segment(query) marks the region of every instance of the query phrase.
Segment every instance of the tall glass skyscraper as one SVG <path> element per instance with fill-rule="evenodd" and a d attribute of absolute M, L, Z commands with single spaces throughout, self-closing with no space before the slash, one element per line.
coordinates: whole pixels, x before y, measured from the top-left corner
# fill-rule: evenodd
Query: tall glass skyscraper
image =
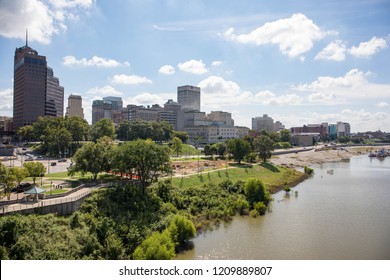
<path fill-rule="evenodd" d="M 15 50 L 14 63 L 14 104 L 13 109 L 14 131 L 25 125 L 29 125 L 35 122 L 39 116 L 50 116 L 63 117 L 64 93 L 64 88 L 59 85 L 59 79 L 53 75 L 53 70 L 47 66 L 46 57 L 39 55 L 37 51 L 28 46 L 26 36 L 26 45 Z"/>

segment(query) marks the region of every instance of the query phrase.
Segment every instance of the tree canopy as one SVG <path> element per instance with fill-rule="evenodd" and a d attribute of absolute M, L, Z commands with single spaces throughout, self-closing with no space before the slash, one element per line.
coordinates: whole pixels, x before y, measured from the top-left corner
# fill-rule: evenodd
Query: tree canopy
<path fill-rule="evenodd" d="M 117 136 L 119 140 L 126 141 L 131 141 L 139 139 L 151 139 L 158 142 L 167 141 L 172 138 L 173 129 L 172 125 L 171 125 L 166 122 L 146 121 L 140 120 L 132 121 L 124 120 L 118 125 L 117 132 Z"/>
<path fill-rule="evenodd" d="M 151 184 L 161 173 L 168 173 L 171 171 L 169 151 L 168 147 L 157 144 L 150 140 L 144 140 L 141 139 L 126 143 L 116 149 L 113 155 L 117 160 L 113 161 L 112 169 L 117 169 L 136 176 L 142 186 L 143 190 Z"/>
<path fill-rule="evenodd" d="M 264 163 L 272 156 L 272 152 L 274 149 L 274 143 L 271 138 L 265 135 L 260 135 L 254 140 L 254 144 L 256 151 L 261 159 L 262 159 Z"/>
<path fill-rule="evenodd" d="M 79 171 L 83 174 L 88 172 L 92 173 L 94 180 L 96 180 L 98 173 L 110 170 L 110 161 L 112 146 L 109 138 L 102 137 L 104 138 L 99 139 L 97 143 L 90 142 L 83 145 L 75 154 L 72 159 L 74 163 L 69 170 L 69 174 L 72 175 Z"/>
<path fill-rule="evenodd" d="M 92 140 L 96 142 L 99 139 L 105 136 L 110 137 L 113 141 L 115 138 L 115 128 L 114 124 L 111 119 L 105 118 L 104 118 L 93 124 L 91 130 L 91 134 Z"/>
<path fill-rule="evenodd" d="M 227 142 L 227 148 L 229 153 L 231 153 L 235 161 L 236 161 L 240 164 L 241 164 L 241 160 L 245 158 L 245 156 L 249 154 L 251 150 L 251 148 L 250 143 L 245 140 L 238 138 L 234 139 L 232 139 Z"/>
<path fill-rule="evenodd" d="M 40 162 L 25 162 L 23 165 L 24 169 L 25 167 L 29 175 L 29 177 L 32 177 L 33 181 L 33 182 L 35 185 L 36 177 L 41 177 L 45 174 L 46 170 L 46 167 Z"/>

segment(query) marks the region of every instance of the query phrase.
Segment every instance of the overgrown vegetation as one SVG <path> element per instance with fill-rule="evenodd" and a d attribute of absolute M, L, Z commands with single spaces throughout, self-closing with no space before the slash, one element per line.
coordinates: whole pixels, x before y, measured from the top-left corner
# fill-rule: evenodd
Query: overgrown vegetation
<path fill-rule="evenodd" d="M 84 201 L 79 211 L 67 217 L 61 217 L 54 215 L 31 215 L 27 216 L 13 215 L 0 218 L 0 259 L 171 259 L 181 247 L 189 242 L 195 235 L 195 229 L 199 231 L 211 228 L 216 224 L 231 220 L 234 215 L 239 214 L 255 216 L 264 214 L 270 201 L 269 188 L 277 184 L 284 186 L 287 179 L 296 180 L 289 169 L 280 168 L 280 172 L 257 165 L 252 168 L 232 168 L 218 177 L 218 172 L 212 172 L 203 176 L 203 183 L 197 175 L 198 183 L 188 184 L 194 178 L 185 178 L 182 184 L 177 181 L 163 180 L 150 186 L 145 192 L 138 186 L 127 180 L 118 181 L 114 187 L 99 189 Z M 268 174 L 263 180 L 256 178 L 255 173 Z M 285 179 L 272 181 L 268 177 L 276 179 L 276 175 Z M 217 177 L 221 180 L 212 180 Z"/>

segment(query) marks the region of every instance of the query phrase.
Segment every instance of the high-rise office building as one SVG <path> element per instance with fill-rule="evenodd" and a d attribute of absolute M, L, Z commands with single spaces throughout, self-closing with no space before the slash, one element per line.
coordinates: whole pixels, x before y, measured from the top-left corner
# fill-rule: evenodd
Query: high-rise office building
<path fill-rule="evenodd" d="M 265 130 L 269 132 L 273 132 L 274 130 L 274 120 L 266 114 L 262 114 L 264 115 L 262 117 L 258 117 L 252 118 L 252 130 L 254 130 L 260 132 L 261 130 Z"/>
<path fill-rule="evenodd" d="M 107 96 L 109 97 L 104 97 L 103 100 L 105 103 L 109 103 L 113 105 L 112 106 L 113 110 L 117 111 L 121 111 L 123 107 L 123 102 L 121 97 Z"/>
<path fill-rule="evenodd" d="M 75 95 L 71 94 L 68 98 L 68 106 L 66 111 L 66 115 L 69 116 L 77 116 L 84 119 L 84 116 L 82 104 L 82 97 L 79 95 Z"/>
<path fill-rule="evenodd" d="M 185 111 L 200 111 L 200 100 L 201 90 L 200 88 L 195 86 L 185 85 L 186 86 L 182 86 L 178 87 L 177 92 L 177 102 L 182 106 L 182 110 Z"/>
<path fill-rule="evenodd" d="M 112 120 L 114 120 L 112 121 L 121 119 L 116 116 L 122 115 L 123 103 L 122 98 L 120 97 L 113 97 L 109 96 L 111 97 L 104 97 L 103 100 L 94 100 L 92 106 L 92 124 L 96 123 L 97 122 L 103 118 L 107 118 Z"/>
<path fill-rule="evenodd" d="M 46 57 L 39 55 L 37 51 L 28 46 L 27 37 L 26 35 L 26 45 L 15 50 L 14 63 L 14 104 L 13 108 L 14 124 L 14 131 L 25 125 L 29 125 L 35 122 L 39 116 L 50 116 L 63 117 L 64 88 L 60 86 L 58 78 L 54 77 L 52 69 L 47 66 Z"/>

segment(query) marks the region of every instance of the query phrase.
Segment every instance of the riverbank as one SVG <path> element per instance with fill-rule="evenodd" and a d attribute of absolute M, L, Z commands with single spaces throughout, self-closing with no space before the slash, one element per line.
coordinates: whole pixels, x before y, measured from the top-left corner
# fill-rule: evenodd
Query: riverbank
<path fill-rule="evenodd" d="M 349 146 L 351 147 L 334 148 L 322 147 L 324 148 L 310 150 L 305 152 L 285 154 L 273 156 L 270 160 L 273 164 L 293 168 L 302 168 L 306 165 L 307 166 L 319 165 L 328 162 L 333 162 L 348 159 L 354 156 L 363 154 L 367 154 L 371 152 L 379 149 L 379 147 L 367 146 Z M 386 149 L 390 149 L 390 146 L 382 146 Z"/>

